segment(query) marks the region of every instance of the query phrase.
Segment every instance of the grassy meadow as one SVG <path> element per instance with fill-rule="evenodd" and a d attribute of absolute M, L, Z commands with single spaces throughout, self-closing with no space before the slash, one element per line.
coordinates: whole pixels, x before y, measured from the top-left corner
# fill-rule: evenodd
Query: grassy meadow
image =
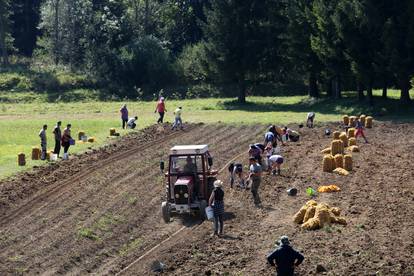
<path fill-rule="evenodd" d="M 56 103 L 38 100 L 24 103 L 10 103 L 0 102 L 0 179 L 9 176 L 16 172 L 45 164 L 45 161 L 30 161 L 31 148 L 40 144 L 38 134 L 43 124 L 48 124 L 48 148 L 53 149 L 53 136 L 52 131 L 56 121 L 61 120 L 64 127 L 67 123 L 71 123 L 73 136 L 77 137 L 78 131 L 85 131 L 87 135 L 96 137 L 97 142 L 93 144 L 79 144 L 71 147 L 70 153 L 84 152 L 89 147 L 95 147 L 100 146 L 108 142 L 109 128 L 115 127 L 122 135 L 129 131 L 120 131 L 120 119 L 119 110 L 123 102 L 101 102 L 97 101 Z M 179 106 L 183 106 L 183 121 L 188 122 L 195 122 L 214 123 L 219 122 L 233 124 L 248 124 L 261 123 L 282 125 L 290 123 L 304 122 L 307 112 L 312 111 L 317 113 L 316 122 L 337 121 L 342 114 L 357 114 L 362 113 L 374 115 L 376 120 L 414 121 L 414 106 L 402 107 L 398 103 L 399 91 L 390 90 L 389 99 L 385 101 L 380 98 L 380 91 L 375 91 L 375 104 L 373 108 L 368 108 L 366 104 L 359 104 L 354 93 L 344 93 L 344 98 L 338 101 L 325 98 L 319 99 L 310 99 L 304 96 L 268 97 L 249 97 L 247 105 L 239 105 L 232 99 L 225 98 L 182 100 L 166 100 L 167 111 L 165 121 L 173 122 L 173 110 Z M 126 101 L 131 116 L 138 116 L 138 128 L 142 128 L 155 123 L 158 117 L 154 112 L 156 102 L 142 102 Z M 26 153 L 27 165 L 23 167 L 17 167 L 17 155 L 20 151 Z M 19 93 L 19 99 L 25 96 Z M 414 99 L 414 93 L 410 94 Z"/>

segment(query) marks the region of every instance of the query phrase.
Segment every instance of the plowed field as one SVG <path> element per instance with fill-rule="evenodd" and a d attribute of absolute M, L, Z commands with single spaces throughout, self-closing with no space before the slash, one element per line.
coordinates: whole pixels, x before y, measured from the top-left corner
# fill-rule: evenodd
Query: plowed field
<path fill-rule="evenodd" d="M 316 265 L 321 264 L 330 275 L 414 275 L 414 175 L 412 163 L 414 159 L 414 128 L 411 124 L 379 123 L 366 132 L 370 144 L 359 143 L 361 152 L 354 155 L 354 171 L 348 176 L 340 176 L 321 172 L 321 152 L 330 142 L 331 138 L 323 137 L 325 126 L 313 129 L 303 129 L 300 143 L 289 143 L 281 149 L 286 161 L 282 169 L 282 176 L 264 176 L 260 191 L 263 207 L 254 207 L 249 191 L 225 188 L 226 217 L 224 238 L 209 237 L 212 231 L 210 222 L 199 223 L 195 218 L 174 218 L 173 222 L 166 224 L 161 219 L 160 204 L 164 197 L 163 177 L 158 168 L 159 161 L 167 157 L 169 148 L 176 144 L 209 144 L 217 169 L 223 169 L 219 177 L 228 183 L 226 163 L 246 151 L 249 143 L 262 141 L 265 126 L 189 125 L 185 131 L 171 132 L 168 126 L 155 126 L 116 141 L 111 145 L 44 168 L 39 168 L 0 183 L 0 275 L 17 274 L 96 274 L 151 275 L 150 265 L 157 260 L 166 264 L 164 274 L 179 275 L 272 275 L 274 269 L 266 265 L 265 256 L 272 249 L 275 239 L 284 234 L 291 238 L 293 246 L 304 253 L 305 261 L 297 270 L 299 275 L 316 274 Z M 341 193 L 319 194 L 316 199 L 341 208 L 348 222 L 347 226 L 334 225 L 317 231 L 304 231 L 292 222 L 292 216 L 309 198 L 304 191 L 309 186 L 335 184 L 341 187 Z M 288 187 L 296 187 L 300 191 L 296 197 L 290 197 L 285 193 Z M 235 159 L 246 163 L 247 153 Z M 338 126 L 330 123 L 330 129 Z"/>

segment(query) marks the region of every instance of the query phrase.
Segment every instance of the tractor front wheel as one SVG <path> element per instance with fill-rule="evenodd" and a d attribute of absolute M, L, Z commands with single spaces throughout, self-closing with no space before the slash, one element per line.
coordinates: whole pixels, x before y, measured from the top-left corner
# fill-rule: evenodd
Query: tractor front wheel
<path fill-rule="evenodd" d="M 169 223 L 171 220 L 171 213 L 168 202 L 162 202 L 161 210 L 162 212 L 162 216 L 165 223 Z"/>

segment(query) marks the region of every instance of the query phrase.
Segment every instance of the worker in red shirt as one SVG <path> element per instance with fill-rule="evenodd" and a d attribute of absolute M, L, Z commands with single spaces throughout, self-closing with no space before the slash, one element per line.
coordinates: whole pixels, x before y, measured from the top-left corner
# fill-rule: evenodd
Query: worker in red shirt
<path fill-rule="evenodd" d="M 159 118 L 157 122 L 158 123 L 163 123 L 163 120 L 165 112 L 167 112 L 166 108 L 165 107 L 165 101 L 164 97 L 160 97 L 159 101 L 157 102 L 156 111 L 155 109 L 154 113 L 158 112 L 160 117 Z"/>

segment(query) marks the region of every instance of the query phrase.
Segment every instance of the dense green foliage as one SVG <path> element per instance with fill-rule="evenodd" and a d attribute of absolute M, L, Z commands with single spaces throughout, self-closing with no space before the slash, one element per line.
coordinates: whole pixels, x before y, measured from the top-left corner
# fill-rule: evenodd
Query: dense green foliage
<path fill-rule="evenodd" d="M 213 92 L 222 96 L 237 96 L 240 103 L 244 102 L 247 95 L 257 92 L 260 85 L 264 84 L 276 86 L 307 85 L 309 96 L 320 97 L 320 91 L 326 90 L 328 96 L 337 99 L 342 97 L 342 91 L 357 90 L 359 100 L 374 104 L 373 89 L 381 88 L 386 99 L 388 88 L 397 88 L 401 90 L 400 99 L 404 104 L 411 101 L 409 92 L 414 72 L 414 3 L 410 0 L 243 0 L 66 0 L 0 0 L 0 49 L 2 69 L 7 71 L 11 63 L 23 56 L 31 58 L 31 64 L 42 64 L 42 70 L 53 65 L 88 78 L 94 86 L 109 95 L 132 98 L 152 98 L 160 93 L 185 97 L 210 96 Z M 37 70 L 35 75 L 45 75 Z"/>

